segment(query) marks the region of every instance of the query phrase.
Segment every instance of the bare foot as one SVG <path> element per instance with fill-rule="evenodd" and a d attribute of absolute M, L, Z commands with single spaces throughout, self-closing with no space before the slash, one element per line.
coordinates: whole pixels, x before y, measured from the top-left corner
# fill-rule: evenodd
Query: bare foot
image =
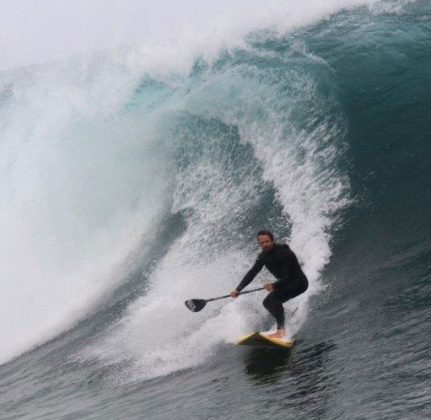
<path fill-rule="evenodd" d="M 277 330 L 275 333 L 267 335 L 267 337 L 273 338 L 277 338 L 281 339 L 285 338 L 286 335 L 285 330 L 279 329 L 281 330 Z"/>

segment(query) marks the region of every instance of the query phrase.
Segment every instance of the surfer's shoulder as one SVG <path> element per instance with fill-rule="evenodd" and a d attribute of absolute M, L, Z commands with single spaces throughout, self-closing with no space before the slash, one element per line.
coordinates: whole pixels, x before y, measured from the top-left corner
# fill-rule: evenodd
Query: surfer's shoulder
<path fill-rule="evenodd" d="M 274 248 L 278 255 L 279 254 L 290 254 L 292 251 L 288 244 L 284 243 L 280 244 L 274 244 Z"/>

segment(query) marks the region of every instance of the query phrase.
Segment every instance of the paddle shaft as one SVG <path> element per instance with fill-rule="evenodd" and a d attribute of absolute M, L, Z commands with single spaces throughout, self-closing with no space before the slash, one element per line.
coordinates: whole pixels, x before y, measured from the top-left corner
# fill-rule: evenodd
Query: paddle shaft
<path fill-rule="evenodd" d="M 208 302 L 223 299 L 231 297 L 230 293 L 229 295 L 226 295 L 209 299 L 206 299 L 205 302 Z M 265 287 L 261 287 L 253 289 L 252 289 L 242 292 L 238 293 L 241 295 L 241 294 L 245 294 L 261 290 L 265 289 Z"/>

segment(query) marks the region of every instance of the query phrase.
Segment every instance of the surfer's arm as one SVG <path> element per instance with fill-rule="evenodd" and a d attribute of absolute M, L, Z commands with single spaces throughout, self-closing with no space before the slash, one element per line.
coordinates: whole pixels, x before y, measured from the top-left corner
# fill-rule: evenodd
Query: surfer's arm
<path fill-rule="evenodd" d="M 250 284 L 255 277 L 261 270 L 262 269 L 264 264 L 260 257 L 258 257 L 255 263 L 251 269 L 246 273 L 244 277 L 239 284 L 235 290 L 239 292 L 243 289 Z"/>

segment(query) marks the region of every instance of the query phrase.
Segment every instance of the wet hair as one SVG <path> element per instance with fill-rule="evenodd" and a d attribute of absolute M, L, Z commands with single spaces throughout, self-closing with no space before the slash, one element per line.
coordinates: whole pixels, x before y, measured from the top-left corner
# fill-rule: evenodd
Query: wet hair
<path fill-rule="evenodd" d="M 257 237 L 261 236 L 262 235 L 268 236 L 271 240 L 272 241 L 274 241 L 274 236 L 272 232 L 268 230 L 261 230 L 257 233 Z"/>

